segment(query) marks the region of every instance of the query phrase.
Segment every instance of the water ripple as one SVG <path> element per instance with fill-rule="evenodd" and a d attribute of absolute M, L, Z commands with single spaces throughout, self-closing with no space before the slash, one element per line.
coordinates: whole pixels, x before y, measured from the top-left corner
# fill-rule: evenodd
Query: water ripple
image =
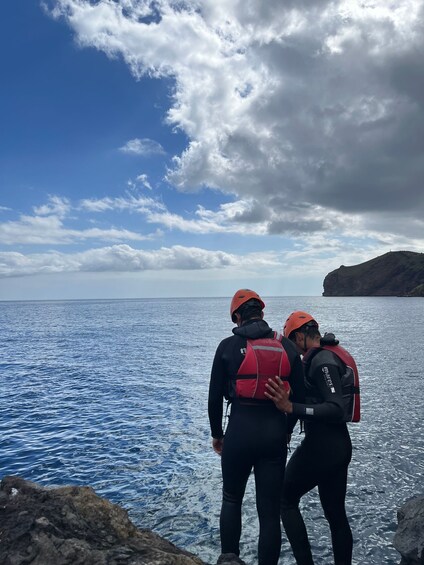
<path fill-rule="evenodd" d="M 3 329 L 0 368 L 2 391 L 0 402 L 0 447 L 2 475 L 13 474 L 48 485 L 90 484 L 102 495 L 124 506 L 137 525 L 151 528 L 181 546 L 200 555 L 207 561 L 214 562 L 219 554 L 220 462 L 211 449 L 207 412 L 209 372 L 217 343 L 231 332 L 227 299 L 161 300 L 30 302 L 0 302 L 0 322 Z M 419 299 L 344 299 L 287 297 L 266 300 L 268 321 L 278 330 L 289 311 L 300 308 L 314 312 L 324 330 L 333 330 L 357 358 L 361 377 L 363 417 L 361 424 L 350 426 L 354 448 L 346 503 L 354 535 L 354 565 L 396 565 L 400 559 L 392 546 L 397 507 L 414 493 L 422 491 L 424 443 L 421 431 L 422 403 L 423 332 L 422 325 L 424 302 Z M 325 565 L 332 561 L 329 534 L 316 491 L 301 500 L 317 565 Z M 250 480 L 246 493 L 241 551 L 248 563 L 255 563 L 258 528 L 253 484 Z M 292 565 L 293 561 L 287 540 L 283 540 L 281 565 Z"/>

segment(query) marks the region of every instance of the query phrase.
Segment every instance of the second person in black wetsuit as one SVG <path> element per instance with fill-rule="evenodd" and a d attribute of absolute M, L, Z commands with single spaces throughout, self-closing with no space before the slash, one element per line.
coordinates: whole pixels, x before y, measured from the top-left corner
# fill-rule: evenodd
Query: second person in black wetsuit
<path fill-rule="evenodd" d="M 269 380 L 267 396 L 272 398 L 279 409 L 304 421 L 305 427 L 305 437 L 288 462 L 285 474 L 282 497 L 281 515 L 285 531 L 290 542 L 297 565 L 314 565 L 311 550 L 304 522 L 299 509 L 299 503 L 302 496 L 317 486 L 325 516 L 330 526 L 335 565 L 352 565 L 352 535 L 345 509 L 345 502 L 348 466 L 352 456 L 352 446 L 346 423 L 346 412 L 342 394 L 341 377 L 345 369 L 339 357 L 334 352 L 322 348 L 323 342 L 318 328 L 318 324 L 311 315 L 305 312 L 295 311 L 288 317 L 284 329 L 284 335 L 294 342 L 300 352 L 305 353 L 304 364 L 306 395 L 306 404 L 291 402 L 278 380 Z M 325 344 L 332 346 L 338 345 L 333 335 L 329 333 L 333 341 Z"/>
<path fill-rule="evenodd" d="M 211 373 L 208 408 L 213 448 L 222 457 L 223 497 L 220 517 L 221 555 L 217 563 L 236 560 L 241 564 L 239 544 L 242 526 L 241 509 L 246 486 L 250 473 L 254 470 L 259 528 L 258 559 L 259 565 L 277 565 L 281 546 L 280 507 L 279 501 L 287 453 L 287 435 L 289 430 L 286 415 L 277 409 L 273 402 L 265 398 L 263 391 L 268 378 L 280 372 L 290 386 L 293 400 L 302 401 L 304 388 L 301 361 L 293 343 L 281 336 L 276 341 L 275 333 L 263 319 L 264 302 L 255 291 L 243 289 L 234 294 L 230 310 L 232 319 L 238 326 L 232 330 L 234 335 L 223 340 L 217 348 Z M 231 413 L 225 436 L 222 425 L 224 397 L 231 401 Z M 259 375 L 261 366 L 272 372 L 267 375 Z M 282 361 L 275 364 L 275 356 Z"/>

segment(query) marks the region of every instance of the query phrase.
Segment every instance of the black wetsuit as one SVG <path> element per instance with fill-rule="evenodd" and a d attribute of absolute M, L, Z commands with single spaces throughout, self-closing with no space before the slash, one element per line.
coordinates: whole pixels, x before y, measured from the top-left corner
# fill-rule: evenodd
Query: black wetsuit
<path fill-rule="evenodd" d="M 264 400 L 255 400 L 243 401 L 232 398 L 231 411 L 222 451 L 223 499 L 220 520 L 221 548 L 223 553 L 234 553 L 239 556 L 239 543 L 241 532 L 241 507 L 246 485 L 252 469 L 254 469 L 257 507 L 260 527 L 258 553 L 259 565 L 277 565 L 281 546 L 281 534 L 279 501 L 287 453 L 287 440 L 288 426 L 286 416 L 277 409 L 272 401 Z M 210 383 L 208 409 L 212 436 L 219 439 L 223 437 L 222 419 L 224 398 L 232 397 L 232 383 L 244 358 L 247 343 L 246 338 L 253 339 L 273 337 L 273 332 L 264 320 L 252 320 L 233 330 L 234 335 L 223 340 L 218 346 L 213 363 Z M 288 355 L 291 367 L 289 381 L 294 399 L 304 399 L 304 386 L 301 362 L 293 343 L 282 337 L 282 343 Z M 294 418 L 291 429 L 295 422 Z"/>
<path fill-rule="evenodd" d="M 317 485 L 322 506 L 330 527 L 335 565 L 351 565 L 352 551 L 352 535 L 345 511 L 345 500 L 347 481 L 347 473 L 352 453 L 352 446 L 344 415 L 340 376 L 344 370 L 343 365 L 339 358 L 331 351 L 318 349 L 312 353 L 305 364 L 306 404 L 293 404 L 293 414 L 305 422 L 305 437 L 288 462 L 284 480 L 281 513 L 284 527 L 298 565 L 314 565 L 305 526 L 299 508 L 300 498 Z"/>

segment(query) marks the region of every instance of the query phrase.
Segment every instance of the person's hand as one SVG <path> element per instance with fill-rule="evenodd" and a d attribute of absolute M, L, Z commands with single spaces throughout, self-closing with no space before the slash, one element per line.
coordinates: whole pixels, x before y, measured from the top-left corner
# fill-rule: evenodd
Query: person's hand
<path fill-rule="evenodd" d="M 282 380 L 276 375 L 274 379 L 269 378 L 265 386 L 266 386 L 265 396 L 273 401 L 278 409 L 283 412 L 288 413 L 292 413 L 293 409 L 292 403 L 289 400 L 289 391 L 287 391 Z"/>
<path fill-rule="evenodd" d="M 223 443 L 224 438 L 216 439 L 218 438 L 213 438 L 212 441 L 212 446 L 214 451 L 220 456 L 222 455 L 222 451 Z"/>

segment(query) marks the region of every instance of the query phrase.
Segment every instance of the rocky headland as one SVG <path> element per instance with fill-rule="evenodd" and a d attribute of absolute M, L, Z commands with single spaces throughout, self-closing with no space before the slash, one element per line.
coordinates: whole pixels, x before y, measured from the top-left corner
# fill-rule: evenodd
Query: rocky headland
<path fill-rule="evenodd" d="M 5 477 L 0 484 L 0 565 L 207 565 L 198 557 L 181 549 L 147 529 L 140 529 L 133 525 L 124 509 L 96 495 L 92 488 L 71 486 L 52 488 L 42 487 L 18 477 Z M 424 565 L 424 494 L 407 501 L 398 512 L 398 527 L 393 544 L 403 557 L 399 565 Z M 230 559 L 221 560 L 226 565 L 237 565 Z"/>
<path fill-rule="evenodd" d="M 323 296 L 415 296 L 424 297 L 424 253 L 419 253 L 408 251 L 389 252 L 366 262 L 352 266 L 346 266 L 342 265 L 337 269 L 329 273 L 325 278 L 323 284 L 324 289 Z"/>

